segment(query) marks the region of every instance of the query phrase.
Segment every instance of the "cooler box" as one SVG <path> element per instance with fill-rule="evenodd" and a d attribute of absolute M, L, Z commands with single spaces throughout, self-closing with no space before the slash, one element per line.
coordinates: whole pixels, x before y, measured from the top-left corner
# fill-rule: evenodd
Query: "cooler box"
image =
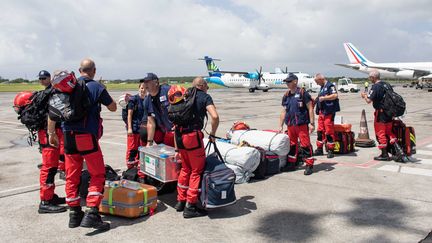
<path fill-rule="evenodd" d="M 103 199 L 100 205 L 99 210 L 101 213 L 132 218 L 143 216 L 148 214 L 152 214 L 157 207 L 157 191 L 155 187 L 149 185 L 143 184 L 139 184 L 138 189 L 132 189 L 119 186 L 119 181 L 114 181 L 109 184 L 116 184 L 116 186 L 105 185 Z"/>
<path fill-rule="evenodd" d="M 178 177 L 181 167 L 181 162 L 176 160 L 174 157 L 175 153 L 175 148 L 162 144 L 149 147 L 139 147 L 140 157 L 140 169 L 143 173 L 164 183 L 168 182 L 177 181 Z"/>

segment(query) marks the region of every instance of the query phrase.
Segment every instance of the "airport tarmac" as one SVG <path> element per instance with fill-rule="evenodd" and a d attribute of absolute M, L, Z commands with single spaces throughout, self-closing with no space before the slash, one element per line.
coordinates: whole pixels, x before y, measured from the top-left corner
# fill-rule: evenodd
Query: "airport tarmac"
<path fill-rule="evenodd" d="M 172 207 L 175 203 L 175 193 L 161 196 L 157 211 L 153 216 L 133 219 L 104 216 L 104 220 L 111 221 L 111 230 L 103 233 L 84 228 L 68 229 L 68 213 L 38 215 L 39 193 L 39 174 L 36 166 L 41 159 L 37 146 L 29 147 L 26 141 L 28 131 L 18 121 L 12 107 L 12 100 L 16 93 L 0 93 L 0 130 L 2 134 L 0 141 L 1 170 L 0 175 L 0 234 L 3 242 L 206 242 L 417 242 L 425 237 L 432 229 L 432 93 L 397 86 L 396 90 L 405 98 L 408 112 L 404 118 L 406 124 L 415 127 L 417 138 L 417 153 L 413 156 L 417 162 L 402 163 L 373 161 L 373 157 L 379 153 L 377 148 L 356 148 L 356 152 L 348 155 L 339 155 L 332 159 L 317 157 L 313 175 L 303 176 L 303 169 L 274 175 L 264 180 L 236 185 L 237 203 L 233 206 L 211 211 L 208 217 L 185 219 Z M 255 129 L 277 129 L 281 105 L 282 90 L 250 93 L 242 89 L 215 89 L 209 91 L 213 98 L 221 118 L 217 136 L 224 136 L 235 120 L 243 120 Z M 120 109 L 113 114 L 104 108 L 102 114 L 104 121 L 104 135 L 100 142 L 106 163 L 116 168 L 125 169 L 125 149 L 126 135 Z M 341 111 L 344 121 L 352 124 L 355 134 L 359 131 L 361 112 L 365 108 L 370 136 L 374 138 L 372 105 L 366 105 L 358 93 L 341 93 Z M 65 195 L 63 181 L 58 180 L 56 192 L 61 196 Z M 111 95 L 116 99 L 122 92 L 112 91 Z M 315 148 L 316 133 L 312 133 L 311 139 Z"/>

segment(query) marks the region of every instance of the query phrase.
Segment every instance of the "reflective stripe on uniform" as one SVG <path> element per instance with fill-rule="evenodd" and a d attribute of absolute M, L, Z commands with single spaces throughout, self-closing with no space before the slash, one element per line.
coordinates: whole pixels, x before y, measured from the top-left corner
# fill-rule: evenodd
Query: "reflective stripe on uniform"
<path fill-rule="evenodd" d="M 65 201 L 67 202 L 71 202 L 75 201 L 80 200 L 80 197 L 79 196 L 75 198 L 66 198 Z"/>
<path fill-rule="evenodd" d="M 178 183 L 177 186 L 184 189 L 188 189 L 189 187 L 190 186 L 186 186 Z"/>
<path fill-rule="evenodd" d="M 103 194 L 99 192 L 90 192 L 89 191 L 88 196 L 102 196 Z"/>

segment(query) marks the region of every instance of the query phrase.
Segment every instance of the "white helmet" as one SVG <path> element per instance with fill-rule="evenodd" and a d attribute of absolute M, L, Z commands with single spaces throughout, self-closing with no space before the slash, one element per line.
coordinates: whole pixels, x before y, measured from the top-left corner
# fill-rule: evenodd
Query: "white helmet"
<path fill-rule="evenodd" d="M 131 95 L 127 93 L 124 94 L 120 96 L 119 96 L 118 100 L 118 104 L 124 109 L 126 108 L 128 103 L 130 99 L 130 97 Z"/>

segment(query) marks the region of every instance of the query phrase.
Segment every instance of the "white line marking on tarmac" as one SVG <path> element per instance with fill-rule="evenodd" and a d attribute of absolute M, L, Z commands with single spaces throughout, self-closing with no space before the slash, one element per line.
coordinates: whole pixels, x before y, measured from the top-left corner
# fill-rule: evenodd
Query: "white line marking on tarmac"
<path fill-rule="evenodd" d="M 103 143 L 117 145 L 126 146 L 126 144 L 125 143 L 121 143 L 106 141 L 102 141 L 102 140 L 99 142 Z"/>
<path fill-rule="evenodd" d="M 423 164 L 432 165 L 432 159 L 426 159 L 418 158 L 416 159 L 420 160 L 413 163 L 419 164 Z"/>
<path fill-rule="evenodd" d="M 426 147 L 431 148 L 432 148 L 432 144 L 430 144 Z"/>
<path fill-rule="evenodd" d="M 416 152 L 417 154 L 428 155 L 432 156 L 432 151 L 428 150 L 417 150 Z"/>
<path fill-rule="evenodd" d="M 432 170 L 426 169 L 417 168 L 407 167 L 402 167 L 401 172 L 401 173 L 417 175 L 430 176 L 432 177 Z"/>
<path fill-rule="evenodd" d="M 401 166 L 395 165 L 385 165 L 383 166 L 378 168 L 378 170 L 387 171 L 393 172 L 397 172 L 399 171 L 399 167 Z"/>
<path fill-rule="evenodd" d="M 39 184 L 35 184 L 31 185 L 20 187 L 0 191 L 0 198 L 5 197 L 19 193 L 23 193 L 31 191 L 39 190 L 40 186 Z M 54 181 L 56 186 L 61 186 L 65 184 L 65 181 L 61 180 Z"/>

